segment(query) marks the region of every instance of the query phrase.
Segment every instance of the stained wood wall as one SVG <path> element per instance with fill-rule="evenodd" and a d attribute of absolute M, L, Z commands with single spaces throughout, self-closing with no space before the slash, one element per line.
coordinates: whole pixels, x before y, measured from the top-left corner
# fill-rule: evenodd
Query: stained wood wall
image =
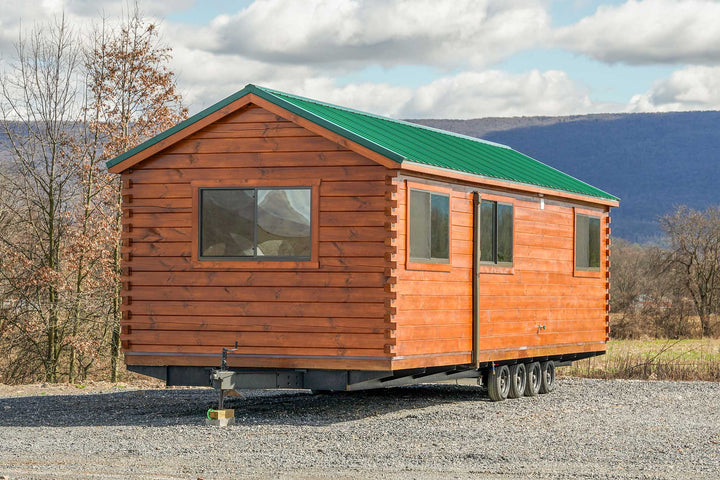
<path fill-rule="evenodd" d="M 396 284 L 392 289 L 397 295 L 395 302 L 397 313 L 392 320 L 397 324 L 394 368 L 471 363 L 472 339 L 472 190 L 479 190 L 485 198 L 512 203 L 514 207 L 514 266 L 511 270 L 493 267 L 481 267 L 479 279 L 480 309 L 480 361 L 498 360 L 590 351 L 603 351 L 608 331 L 607 260 L 608 217 L 603 208 L 595 209 L 603 218 L 601 224 L 601 271 L 589 278 L 574 275 L 574 205 L 547 201 L 544 209 L 540 210 L 540 199 L 401 176 L 394 180 L 398 200 Z M 451 271 L 410 270 L 406 268 L 406 184 L 407 180 L 448 187 L 451 198 Z"/>
<path fill-rule="evenodd" d="M 263 109 L 252 106 L 222 119 L 123 173 L 124 217 L 124 271 L 123 343 L 128 364 L 163 365 L 217 365 L 221 348 L 239 344 L 238 356 L 230 356 L 230 366 L 378 369 L 389 370 L 389 320 L 386 315 L 387 293 L 383 287 L 386 279 L 386 168 Z M 281 187 L 284 180 L 320 179 L 319 234 L 319 268 L 300 271 L 276 269 L 242 270 L 241 262 L 233 262 L 240 270 L 198 269 L 192 264 L 192 182 L 234 179 L 274 180 Z M 253 356 L 267 356 L 262 361 Z"/>
<path fill-rule="evenodd" d="M 514 265 L 511 271 L 483 267 L 480 277 L 480 361 L 603 350 L 607 335 L 608 217 L 603 207 L 592 209 L 603 215 L 601 271 L 591 277 L 574 275 L 574 204 L 548 200 L 543 210 L 537 198 L 399 174 L 260 107 L 250 106 L 228 116 L 122 173 L 124 206 L 124 275 L 122 337 L 128 365 L 217 365 L 221 347 L 240 346 L 229 366 L 384 370 L 470 363 L 472 343 L 472 190 L 479 190 L 484 197 L 514 204 Z M 312 268 L 250 267 L 236 261 L 210 268 L 193 261 L 193 188 L 208 181 L 277 182 L 320 181 L 317 267 Z M 407 180 L 447 189 L 451 199 L 451 268 L 440 270 L 406 268 Z"/>

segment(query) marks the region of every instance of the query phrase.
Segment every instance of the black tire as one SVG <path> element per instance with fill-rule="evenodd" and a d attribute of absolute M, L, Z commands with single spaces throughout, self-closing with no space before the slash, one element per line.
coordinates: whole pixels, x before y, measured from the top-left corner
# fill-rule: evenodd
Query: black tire
<path fill-rule="evenodd" d="M 553 361 L 541 362 L 541 383 L 539 393 L 544 394 L 550 393 L 554 390 L 555 386 L 555 365 Z"/>
<path fill-rule="evenodd" d="M 507 366 L 503 365 L 490 370 L 488 374 L 488 380 L 487 385 L 489 398 L 493 401 L 502 401 L 506 399 L 508 395 L 510 387 L 510 372 Z"/>
<path fill-rule="evenodd" d="M 525 391 L 527 376 L 526 371 L 526 367 L 524 363 L 519 363 L 509 367 L 510 377 L 510 386 L 508 396 L 508 398 L 519 398 L 523 396 Z"/>
<path fill-rule="evenodd" d="M 539 392 L 541 386 L 542 380 L 542 371 L 541 366 L 539 362 L 533 362 L 526 365 L 527 377 L 525 389 L 524 394 L 526 396 L 536 396 Z"/>

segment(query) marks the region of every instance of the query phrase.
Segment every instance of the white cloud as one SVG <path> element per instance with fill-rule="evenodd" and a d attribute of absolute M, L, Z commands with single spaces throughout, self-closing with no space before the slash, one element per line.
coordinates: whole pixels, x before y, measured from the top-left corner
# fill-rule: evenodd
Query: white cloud
<path fill-rule="evenodd" d="M 554 34 L 555 43 L 563 48 L 606 62 L 623 62 L 631 64 L 672 63 L 720 63 L 720 3 L 710 0 L 646 0 L 642 1 L 630 0 L 619 6 L 600 6 L 594 15 L 582 19 L 578 23 L 557 29 Z"/>
<path fill-rule="evenodd" d="M 603 106 L 594 104 L 590 99 L 586 88 L 570 79 L 565 72 L 552 70 L 544 72 L 533 70 L 527 73 L 515 74 L 500 71 L 466 72 L 455 76 L 442 78 L 415 90 L 413 97 L 400 112 L 403 117 L 422 118 L 472 118 L 498 116 L 559 115 L 601 110 Z"/>
<path fill-rule="evenodd" d="M 187 105 L 195 112 L 242 88 L 248 82 L 384 115 L 405 118 L 472 118 L 489 116 L 556 115 L 619 111 L 657 111 L 720 108 L 720 67 L 687 67 L 654 84 L 648 92 L 634 96 L 627 105 L 594 102 L 587 87 L 572 79 L 572 72 L 537 69 L 518 74 L 489 69 L 492 64 L 523 50 L 545 44 L 550 36 L 557 45 L 608 62 L 648 63 L 657 62 L 718 62 L 720 52 L 720 3 L 707 1 L 631 0 L 621 6 L 601 6 L 596 13 L 571 26 L 551 31 L 545 0 L 385 0 L 258 0 L 236 13 L 217 17 L 205 27 L 165 21 L 160 25 L 165 43 L 173 47 L 173 68 Z M 0 62 L 13 58 L 10 46 L 17 38 L 19 25 L 28 30 L 35 21 L 46 21 L 63 12 L 75 31 L 82 33 L 102 14 L 116 20 L 128 4 L 111 0 L 43 0 L 41 8 L 23 0 L 4 0 L 0 24 Z M 432 67 L 445 75 L 416 88 L 378 80 L 339 85 L 334 77 L 378 65 L 387 66 L 403 64 Z M 153 19 L 188 5 L 194 0 L 181 0 L 183 4 L 144 0 L 140 8 Z"/>
<path fill-rule="evenodd" d="M 397 116 L 402 107 L 412 98 L 413 90 L 408 87 L 396 86 L 385 83 L 355 83 L 342 86 L 338 86 L 331 77 L 309 78 L 297 83 L 293 83 L 286 81 L 279 81 L 270 82 L 270 87 L 302 96 L 384 116 Z"/>
<path fill-rule="evenodd" d="M 66 23 L 72 32 L 80 37 L 89 33 L 93 27 L 104 18 L 111 23 L 119 22 L 121 18 L 134 8 L 133 1 L 103 0 L 42 0 L 38 2 L 26 0 L 0 0 L 0 7 L 2 11 L 0 18 L 0 61 L 13 58 L 15 51 L 14 46 L 18 39 L 21 31 L 28 32 L 37 25 L 41 26 L 49 22 L 56 22 L 64 15 Z M 163 16 L 175 10 L 186 8 L 192 4 L 194 0 L 176 0 L 172 2 L 156 1 L 138 1 L 141 14 L 156 22 Z"/>
<path fill-rule="evenodd" d="M 401 87 L 380 83 L 356 83 L 340 86 L 330 77 L 314 69 L 298 65 L 277 65 L 250 60 L 243 57 L 213 53 L 181 47 L 174 50 L 172 69 L 176 72 L 185 104 L 191 106 L 191 114 L 243 88 L 246 84 L 251 83 L 315 99 L 383 115 L 394 115 L 412 95 L 412 89 L 408 87 Z"/>
<path fill-rule="evenodd" d="M 288 87 L 291 82 L 302 81 L 317 74 L 316 70 L 301 66 L 281 66 L 249 59 L 235 55 L 213 53 L 171 42 L 176 46 L 173 50 L 173 57 L 171 68 L 174 71 L 186 105 L 191 106 L 191 111 L 197 111 L 204 107 L 212 104 L 244 87 L 248 82 L 268 86 L 284 78 Z"/>
<path fill-rule="evenodd" d="M 673 72 L 669 78 L 656 81 L 648 92 L 634 96 L 629 103 L 627 109 L 631 111 L 649 111 L 654 112 L 700 110 L 711 110 L 720 109 L 720 67 L 693 66 Z"/>
<path fill-rule="evenodd" d="M 381 115 L 399 118 L 457 118 L 461 119 L 497 116 L 563 115 L 624 110 L 624 105 L 592 102 L 586 87 L 570 78 L 564 71 L 533 71 L 515 74 L 495 70 L 466 72 L 441 78 L 416 88 L 381 83 L 365 82 L 340 85 L 331 77 L 300 66 L 279 66 L 235 58 L 231 60 L 226 55 L 208 55 L 206 51 L 177 51 L 174 68 L 178 72 L 186 103 L 192 105 L 191 113 L 212 104 L 242 88 L 247 83 L 254 83 L 286 92 Z"/>
<path fill-rule="evenodd" d="M 540 0 L 525 1 L 457 0 L 450 1 L 426 0 L 310 0 L 299 2 L 280 0 L 258 0 L 236 14 L 219 16 L 205 29 L 190 29 L 185 35 L 192 36 L 203 48 L 218 52 L 237 54 L 274 63 L 319 65 L 370 62 L 386 65 L 428 63 L 441 66 L 453 66 L 461 64 L 486 65 L 532 45 L 547 36 L 550 20 Z"/>

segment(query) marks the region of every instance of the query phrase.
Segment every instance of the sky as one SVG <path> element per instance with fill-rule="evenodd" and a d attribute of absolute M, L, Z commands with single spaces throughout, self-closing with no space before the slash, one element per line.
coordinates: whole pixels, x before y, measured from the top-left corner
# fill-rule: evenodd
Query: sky
<path fill-rule="evenodd" d="M 172 68 L 191 114 L 198 111 L 252 83 L 387 116 L 399 118 L 469 118 L 627 112 L 657 112 L 720 109 L 720 0 L 319 0 L 143 0 L 138 3 L 144 15 L 159 22 L 162 38 L 173 50 Z M 118 18 L 129 4 L 116 0 L 0 0 L 0 67 L 10 64 L 20 29 L 63 13 L 80 35 L 102 16 Z"/>

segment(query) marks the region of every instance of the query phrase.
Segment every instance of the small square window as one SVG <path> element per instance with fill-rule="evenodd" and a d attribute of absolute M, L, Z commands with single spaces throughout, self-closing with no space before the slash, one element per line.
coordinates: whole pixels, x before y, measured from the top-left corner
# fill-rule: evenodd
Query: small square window
<path fill-rule="evenodd" d="M 575 244 L 575 265 L 577 270 L 594 271 L 600 271 L 600 218 L 582 214 L 576 214 Z"/>
<path fill-rule="evenodd" d="M 492 201 L 482 200 L 480 206 L 480 263 L 507 266 L 513 264 L 513 205 Z"/>
<path fill-rule="evenodd" d="M 450 226 L 449 221 L 449 196 L 420 190 L 410 189 L 409 224 L 409 256 L 411 261 L 427 263 L 449 263 Z"/>

